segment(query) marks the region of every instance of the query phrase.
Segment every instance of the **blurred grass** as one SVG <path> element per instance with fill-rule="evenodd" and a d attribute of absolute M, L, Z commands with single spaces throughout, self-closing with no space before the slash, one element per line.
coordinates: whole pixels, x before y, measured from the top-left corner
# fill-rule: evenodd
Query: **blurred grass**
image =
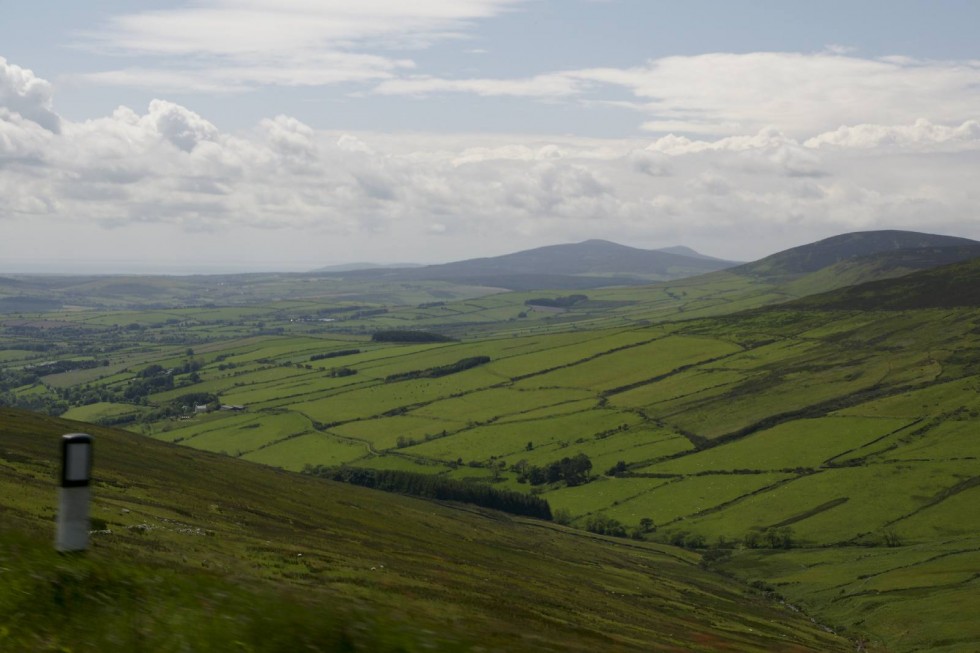
<path fill-rule="evenodd" d="M 278 653 L 315 652 L 462 650 L 462 644 L 438 639 L 434 633 L 402 632 L 400 628 L 336 606 L 313 605 L 297 593 L 238 585 L 211 574 L 173 567 L 131 564 L 105 555 L 57 554 L 46 543 L 19 534 L 0 531 L 0 651 L 102 652 L 107 651 L 213 652 L 244 651 Z"/>
<path fill-rule="evenodd" d="M 822 631 L 800 615 L 771 604 L 749 589 L 699 567 L 699 555 L 659 544 L 605 538 L 553 524 L 455 504 L 424 501 L 321 480 L 109 429 L 86 426 L 96 443 L 92 514 L 95 527 L 89 553 L 82 557 L 62 557 L 51 552 L 59 435 L 81 429 L 81 424 L 0 408 L 0 523 L 4 524 L 0 559 L 1 650 L 103 650 L 190 651 L 233 650 L 235 640 L 254 651 L 306 650 L 409 651 L 426 650 L 521 651 L 777 650 L 816 651 L 848 650 L 849 642 Z"/>

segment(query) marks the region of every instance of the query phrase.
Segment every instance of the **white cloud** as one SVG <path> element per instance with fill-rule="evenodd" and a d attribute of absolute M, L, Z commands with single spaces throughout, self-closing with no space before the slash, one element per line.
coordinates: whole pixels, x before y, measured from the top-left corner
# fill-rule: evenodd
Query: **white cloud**
<path fill-rule="evenodd" d="M 32 71 L 7 62 L 6 58 L 0 57 L 0 106 L 4 107 L 37 124 L 51 132 L 56 133 L 60 132 L 60 117 L 52 110 L 52 87 L 47 81 L 36 77 Z"/>
<path fill-rule="evenodd" d="M 391 77 L 396 71 L 412 69 L 415 65 L 409 60 L 367 55 L 332 52 L 318 52 L 295 57 L 278 62 L 257 57 L 251 62 L 244 58 L 234 64 L 169 69 L 131 68 L 90 73 L 77 76 L 81 80 L 103 85 L 145 88 L 156 92 L 237 93 L 261 86 L 320 86 L 353 82 L 374 81 Z"/>
<path fill-rule="evenodd" d="M 671 174 L 672 169 L 668 156 L 649 147 L 642 150 L 634 150 L 628 154 L 628 158 L 631 163 L 634 170 L 647 175 L 656 177 L 661 176 L 667 176 Z"/>
<path fill-rule="evenodd" d="M 771 126 L 795 137 L 808 136 L 842 126 L 862 123 L 903 124 L 924 116 L 939 122 L 960 121 L 972 117 L 980 103 L 980 66 L 966 62 L 886 61 L 822 54 L 776 53 L 753 53 L 745 54 L 713 54 L 685 57 L 667 57 L 638 69 L 581 71 L 576 73 L 590 80 L 622 85 L 647 102 L 644 111 L 653 117 L 645 126 L 652 131 L 668 131 L 727 134 L 752 134 Z"/>
<path fill-rule="evenodd" d="M 766 127 L 754 134 L 727 137 L 712 141 L 702 140 L 693 140 L 684 136 L 668 135 L 658 139 L 648 146 L 648 150 L 671 155 L 678 155 L 689 154 L 707 151 L 733 151 L 737 152 L 753 150 L 777 148 L 796 144 L 795 140 L 788 137 L 780 131 L 772 127 Z"/>
<path fill-rule="evenodd" d="M 543 75 L 522 79 L 474 79 L 452 80 L 429 77 L 414 77 L 386 80 L 376 86 L 374 92 L 380 95 L 426 95 L 451 92 L 458 93 L 470 93 L 481 96 L 507 96 L 537 98 L 555 98 L 571 96 L 580 93 L 586 83 L 567 75 L 556 74 L 554 75 Z"/>
<path fill-rule="evenodd" d="M 186 152 L 190 152 L 200 143 L 206 141 L 214 141 L 217 136 L 217 130 L 214 125 L 202 118 L 197 114 L 173 103 L 162 100 L 153 100 L 149 107 L 148 118 L 163 138 L 178 148 Z"/>
<path fill-rule="evenodd" d="M 123 107 L 102 118 L 81 122 L 63 120 L 57 134 L 7 107 L 0 107 L 0 213 L 6 237 L 0 240 L 0 260 L 29 254 L 22 244 L 32 237 L 51 250 L 104 258 L 131 249 L 147 259 L 201 261 L 237 260 L 252 266 L 263 260 L 328 262 L 373 259 L 432 261 L 496 254 L 539 245 L 602 237 L 649 248 L 684 243 L 716 255 L 746 259 L 843 231 L 876 228 L 907 228 L 980 237 L 976 208 L 980 200 L 974 172 L 980 168 L 977 122 L 864 124 L 821 132 L 804 141 L 776 127 L 716 139 L 670 136 L 648 139 L 608 139 L 519 135 L 338 132 L 321 131 L 285 115 L 263 120 L 250 130 L 228 134 L 188 107 L 156 99 L 140 112 Z"/>
<path fill-rule="evenodd" d="M 204 92 L 238 91 L 263 85 L 304 86 L 382 80 L 413 66 L 412 61 L 383 54 L 365 54 L 370 47 L 383 52 L 423 48 L 441 40 L 460 37 L 476 20 L 488 18 L 514 8 L 526 0 L 361 0 L 356 3 L 342 0 L 205 0 L 196 4 L 174 9 L 142 11 L 113 17 L 102 29 L 84 34 L 81 45 L 104 53 L 155 58 L 150 68 L 127 68 L 82 75 L 82 79 L 103 84 Z"/>
<path fill-rule="evenodd" d="M 50 132 L 34 122 L 24 118 L 19 114 L 0 107 L 0 169 L 4 166 L 5 162 L 31 162 L 39 163 L 43 161 L 48 146 L 53 136 Z"/>
<path fill-rule="evenodd" d="M 937 125 L 925 119 L 920 119 L 909 125 L 888 125 L 862 124 L 851 126 L 843 126 L 834 131 L 817 135 L 805 141 L 804 146 L 812 148 L 828 147 L 868 149 L 892 146 L 900 148 L 925 148 L 946 147 L 980 148 L 980 123 L 975 120 L 968 120 L 957 126 Z"/>
<path fill-rule="evenodd" d="M 639 67 L 568 70 L 519 79 L 442 79 L 430 77 L 385 80 L 376 86 L 376 93 L 413 95 L 452 92 L 535 98 L 576 99 L 592 102 L 609 88 L 624 88 L 636 98 L 633 103 L 615 102 L 620 106 L 633 108 L 645 117 L 642 127 L 649 132 L 698 134 L 706 136 L 745 136 L 770 128 L 801 139 L 846 125 L 871 124 L 907 124 L 923 117 L 937 123 L 958 123 L 975 118 L 980 101 L 980 61 L 928 61 L 896 57 L 868 59 L 827 52 L 813 54 L 762 52 L 743 54 L 720 53 L 659 58 Z"/>
<path fill-rule="evenodd" d="M 844 55 L 851 54 L 857 51 L 857 47 L 833 43 L 825 45 L 825 50 L 829 53 L 837 55 Z"/>

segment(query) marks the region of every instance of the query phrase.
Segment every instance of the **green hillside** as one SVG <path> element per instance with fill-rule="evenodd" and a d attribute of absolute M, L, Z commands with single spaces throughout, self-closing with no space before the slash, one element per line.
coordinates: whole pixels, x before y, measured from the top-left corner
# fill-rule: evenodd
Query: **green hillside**
<path fill-rule="evenodd" d="M 96 437 L 92 547 L 86 556 L 59 557 L 50 552 L 59 436 L 84 425 L 5 409 L 0 410 L 0 570 L 0 650 L 228 650 L 285 651 L 302 650 L 645 651 L 654 650 L 811 651 L 850 650 L 852 643 L 829 634 L 799 615 L 700 567 L 696 554 L 655 544 L 612 540 L 537 520 L 521 519 L 461 505 L 422 501 L 293 474 L 96 427 L 84 427 Z"/>
<path fill-rule="evenodd" d="M 929 260 L 929 251 L 937 252 L 946 249 L 980 249 L 980 243 L 969 239 L 908 231 L 890 230 L 879 230 L 844 234 L 783 251 L 764 258 L 732 269 L 735 273 L 754 277 L 783 279 L 797 275 L 812 273 L 852 259 L 894 253 L 906 258 L 914 265 L 915 258 Z M 904 254 L 910 250 L 918 250 L 917 254 L 910 256 Z"/>
<path fill-rule="evenodd" d="M 973 615 L 980 606 L 976 569 L 980 529 L 977 425 L 980 421 L 980 305 L 977 260 L 889 278 L 966 256 L 972 246 L 946 245 L 901 232 L 862 237 L 846 256 L 798 261 L 764 279 L 726 271 L 654 286 L 573 293 L 540 291 L 376 309 L 302 299 L 249 306 L 121 312 L 75 311 L 5 319 L 0 337 L 0 401 L 130 429 L 156 440 L 295 471 L 349 467 L 412 472 L 546 498 L 557 521 L 580 530 L 628 537 L 639 543 L 679 545 L 703 555 L 703 562 L 805 609 L 840 632 L 882 643 L 890 650 L 971 651 L 980 634 Z M 457 338 L 438 342 L 391 342 L 371 336 L 378 331 L 432 332 Z M 840 290 L 842 282 L 880 279 Z M 867 238 L 882 251 L 867 255 Z"/>
<path fill-rule="evenodd" d="M 883 279 L 829 293 L 816 295 L 797 301 L 792 305 L 807 308 L 857 310 L 864 309 L 905 310 L 910 309 L 975 307 L 980 306 L 980 255 L 960 263 L 923 271 L 893 280 Z"/>

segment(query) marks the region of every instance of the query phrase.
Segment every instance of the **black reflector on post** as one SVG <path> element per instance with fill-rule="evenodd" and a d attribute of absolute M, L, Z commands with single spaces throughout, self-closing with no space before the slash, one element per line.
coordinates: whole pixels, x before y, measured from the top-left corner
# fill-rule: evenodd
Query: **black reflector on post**
<path fill-rule="evenodd" d="M 82 433 L 75 433 L 62 436 L 62 464 L 61 487 L 81 487 L 88 486 L 90 482 L 92 462 L 92 446 L 93 440 L 90 435 Z"/>

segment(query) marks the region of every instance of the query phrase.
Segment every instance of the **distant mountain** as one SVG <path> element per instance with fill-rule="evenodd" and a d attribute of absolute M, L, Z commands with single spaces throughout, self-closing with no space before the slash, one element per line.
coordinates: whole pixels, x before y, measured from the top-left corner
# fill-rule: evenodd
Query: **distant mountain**
<path fill-rule="evenodd" d="M 941 258 L 947 248 L 961 248 L 961 253 L 967 253 L 974 248 L 980 248 L 980 243 L 969 239 L 898 230 L 883 230 L 844 234 L 783 251 L 754 262 L 734 267 L 729 271 L 735 274 L 759 278 L 769 281 L 789 281 L 800 276 L 820 271 L 840 263 L 866 257 L 891 254 L 905 250 L 918 250 L 900 254 L 896 261 L 903 260 L 912 265 L 914 270 L 950 262 Z M 932 263 L 932 257 L 940 257 L 940 263 Z"/>
<path fill-rule="evenodd" d="M 336 272 L 346 272 L 362 270 L 389 269 L 401 269 L 423 267 L 423 264 L 407 263 L 381 264 L 362 262 L 364 263 L 352 263 L 327 266 L 313 270 L 314 273 L 327 272 L 327 273 Z"/>
<path fill-rule="evenodd" d="M 702 254 L 691 248 L 684 246 L 671 246 L 673 247 L 659 248 L 653 251 L 657 251 L 682 255 L 701 259 L 719 261 L 724 260 Z"/>
<path fill-rule="evenodd" d="M 683 278 L 731 267 L 737 263 L 702 256 L 690 249 L 691 254 L 674 251 L 639 249 L 601 240 L 591 240 L 580 243 L 548 246 L 495 257 L 473 259 L 412 269 L 355 271 L 344 275 L 351 278 L 364 277 L 392 280 L 439 280 L 520 290 L 552 288 L 559 289 L 590 288 L 604 286 L 638 284 Z"/>

